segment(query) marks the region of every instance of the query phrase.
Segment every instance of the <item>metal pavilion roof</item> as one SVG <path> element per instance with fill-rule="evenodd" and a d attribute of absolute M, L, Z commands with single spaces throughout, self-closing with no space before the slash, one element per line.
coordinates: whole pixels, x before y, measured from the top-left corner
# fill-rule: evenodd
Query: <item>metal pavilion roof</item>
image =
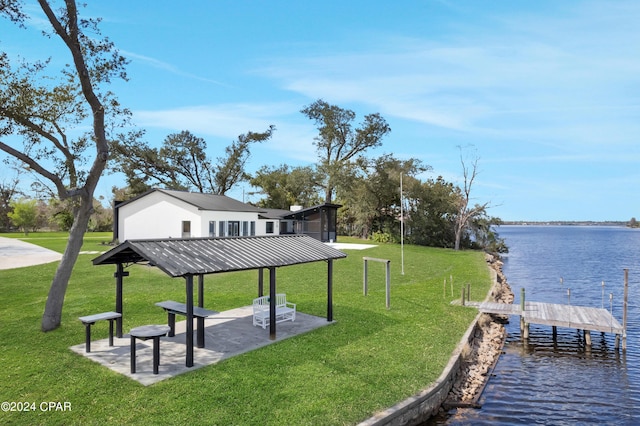
<path fill-rule="evenodd" d="M 346 254 L 306 235 L 288 235 L 282 236 L 207 238 L 136 240 L 128 240 L 92 260 L 94 265 L 133 263 L 147 261 L 161 269 L 170 276 L 175 277 L 285 266 L 334 259 L 345 258 Z"/>

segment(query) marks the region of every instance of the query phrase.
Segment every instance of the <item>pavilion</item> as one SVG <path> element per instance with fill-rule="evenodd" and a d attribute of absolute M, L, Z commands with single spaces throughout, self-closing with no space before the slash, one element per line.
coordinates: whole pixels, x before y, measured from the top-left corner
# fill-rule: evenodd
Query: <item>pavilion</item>
<path fill-rule="evenodd" d="M 269 269 L 269 294 L 277 294 L 276 268 L 285 266 L 322 261 L 327 261 L 327 321 L 333 321 L 333 263 L 335 259 L 345 258 L 346 254 L 318 240 L 306 235 L 284 235 L 278 236 L 208 238 L 135 240 L 128 240 L 92 260 L 94 265 L 116 265 L 116 271 L 114 275 L 116 279 L 116 312 L 123 314 L 123 279 L 130 274 L 125 269 L 128 265 L 136 263 L 146 263 L 157 267 L 171 277 L 181 277 L 185 279 L 186 328 L 186 366 L 192 368 L 194 348 L 193 337 L 194 277 L 198 277 L 198 306 L 203 308 L 204 294 L 204 275 L 218 273 L 258 269 L 258 296 L 264 296 L 263 269 Z M 275 297 L 270 300 L 270 319 L 269 331 L 271 340 L 276 338 Z M 116 321 L 116 336 L 122 338 L 122 317 Z"/>

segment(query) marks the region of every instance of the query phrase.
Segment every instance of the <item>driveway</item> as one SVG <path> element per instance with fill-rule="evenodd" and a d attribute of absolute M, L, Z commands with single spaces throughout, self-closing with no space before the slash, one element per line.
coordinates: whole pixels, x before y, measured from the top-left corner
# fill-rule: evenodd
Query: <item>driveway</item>
<path fill-rule="evenodd" d="M 12 238 L 0 237 L 0 270 L 10 269 L 30 266 L 58 261 L 62 258 L 62 254 L 36 245 Z"/>

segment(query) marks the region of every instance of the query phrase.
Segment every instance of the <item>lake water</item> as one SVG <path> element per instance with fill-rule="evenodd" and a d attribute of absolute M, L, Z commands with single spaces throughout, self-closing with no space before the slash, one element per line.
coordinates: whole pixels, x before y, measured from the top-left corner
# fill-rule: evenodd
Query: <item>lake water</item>
<path fill-rule="evenodd" d="M 573 329 L 558 328 L 557 340 L 553 339 L 551 326 L 530 325 L 530 341 L 525 345 L 520 338 L 519 317 L 511 317 L 507 327 L 508 335 L 504 350 L 480 399 L 481 409 L 459 409 L 450 411 L 447 415 L 429 421 L 429 425 L 463 425 L 538 424 L 561 425 L 589 424 L 608 425 L 640 425 L 640 230 L 620 227 L 590 226 L 501 226 L 497 231 L 506 241 L 510 251 L 504 258 L 503 270 L 516 297 L 515 303 L 519 303 L 521 287 L 526 289 L 526 300 L 609 308 L 621 324 L 623 313 L 624 269 L 629 269 L 627 351 L 615 350 L 615 335 L 592 332 L 592 348 L 585 347 L 582 334 Z"/>

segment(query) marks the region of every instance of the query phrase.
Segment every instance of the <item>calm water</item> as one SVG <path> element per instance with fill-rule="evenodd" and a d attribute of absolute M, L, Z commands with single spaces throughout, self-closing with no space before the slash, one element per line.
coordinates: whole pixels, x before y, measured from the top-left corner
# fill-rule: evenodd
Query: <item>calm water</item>
<path fill-rule="evenodd" d="M 629 269 L 629 302 L 626 352 L 614 350 L 614 335 L 592 332 L 592 346 L 590 350 L 584 346 L 582 335 L 575 330 L 559 328 L 555 343 L 549 326 L 530 326 L 530 340 L 526 345 L 521 342 L 518 317 L 512 317 L 507 327 L 508 335 L 504 350 L 480 400 L 482 409 L 454 409 L 444 418 L 433 419 L 429 424 L 448 425 L 546 424 L 553 425 L 593 424 L 606 425 L 640 425 L 640 230 L 614 227 L 548 226 L 503 226 L 498 230 L 510 248 L 503 270 L 519 304 L 521 287 L 526 288 L 526 300 L 557 303 L 569 303 L 567 289 L 571 289 L 570 304 L 612 309 L 615 317 L 622 323 L 624 268 Z"/>

